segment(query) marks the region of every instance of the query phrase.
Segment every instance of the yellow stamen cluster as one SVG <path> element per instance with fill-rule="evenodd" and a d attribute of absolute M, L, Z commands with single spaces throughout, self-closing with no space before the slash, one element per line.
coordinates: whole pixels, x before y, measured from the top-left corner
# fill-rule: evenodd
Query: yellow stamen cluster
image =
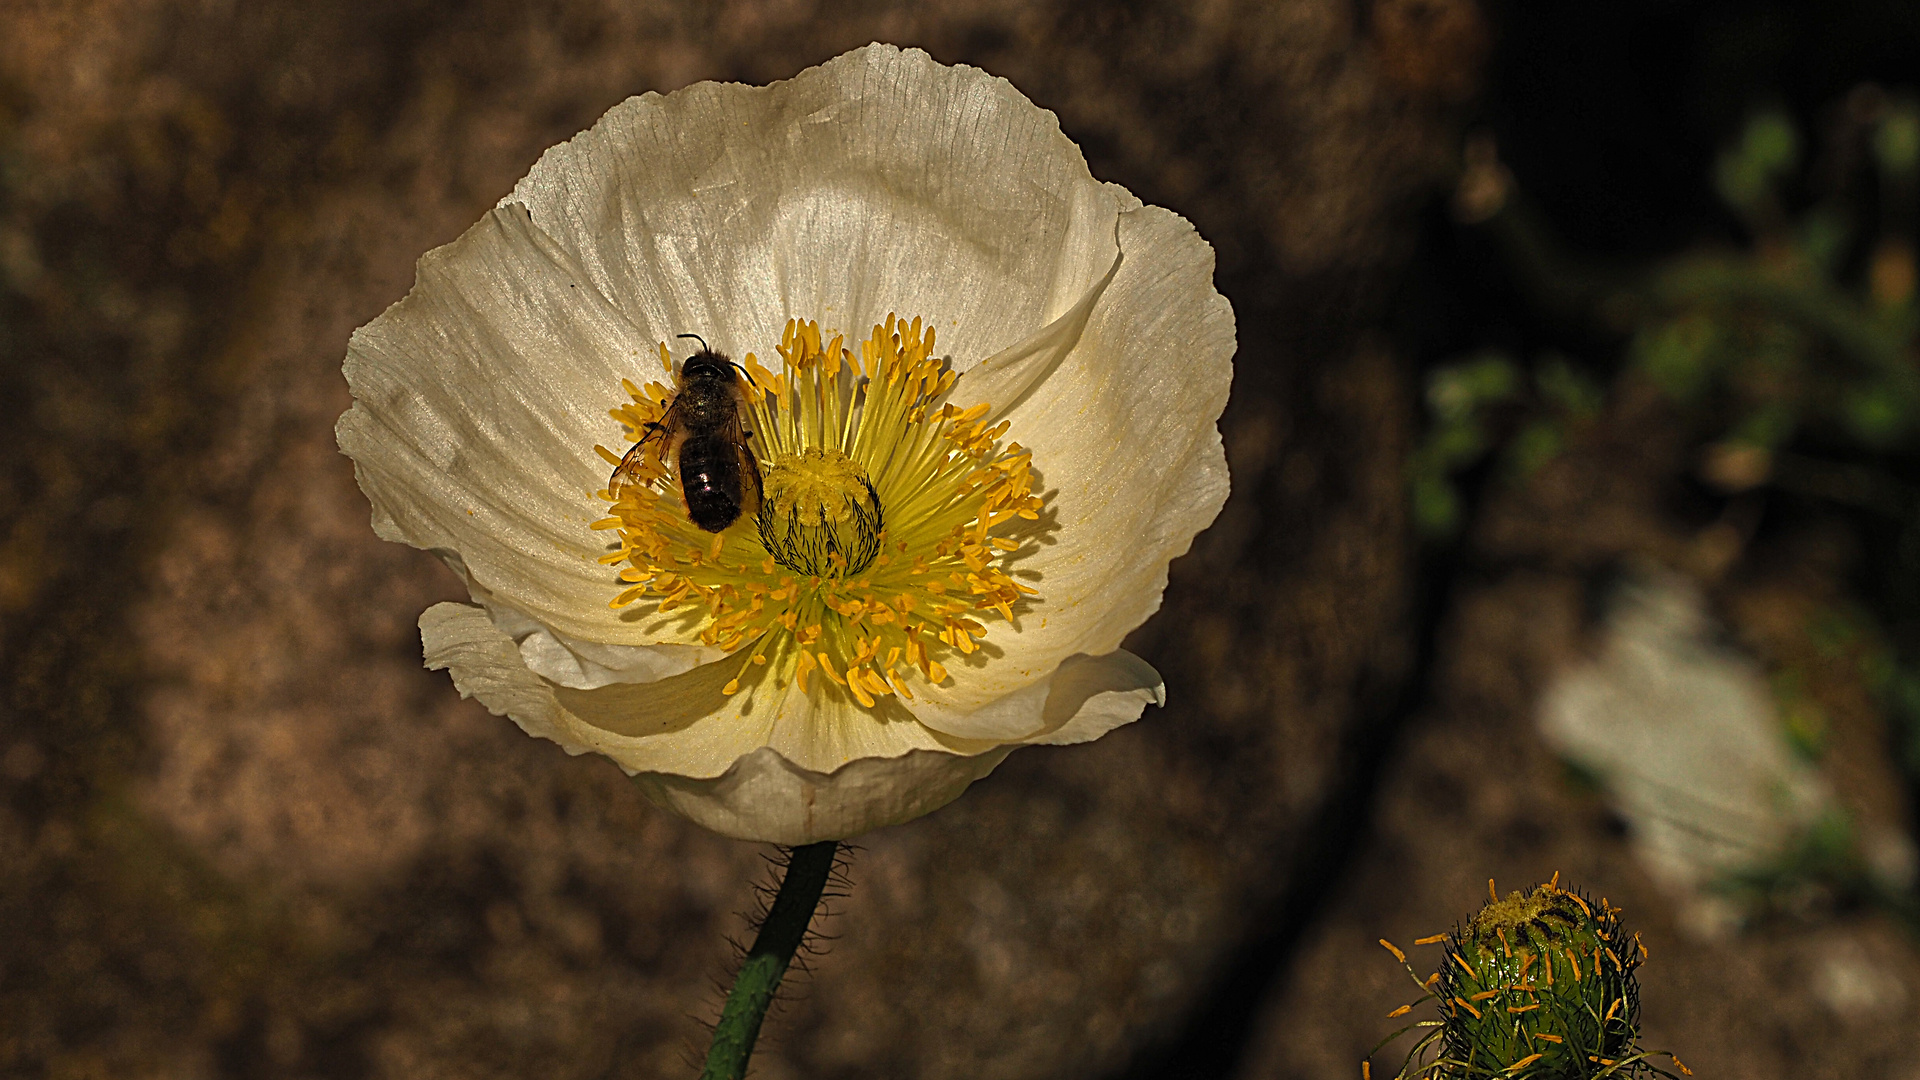
<path fill-rule="evenodd" d="M 858 361 L 839 336 L 823 345 L 817 323 L 790 321 L 778 349 L 784 369 L 770 372 L 749 353 L 742 365 L 752 380 L 743 387 L 753 453 L 767 482 L 767 504 L 714 535 L 689 522 L 664 439 L 655 438 L 601 495 L 613 505 L 596 529 L 618 530 L 619 544 L 600 561 L 624 565 L 613 607 L 652 603 L 662 613 L 686 610 L 700 642 L 746 656 L 727 693 L 770 676 L 782 687 L 790 678 L 800 689 L 825 693 L 844 693 L 865 708 L 894 693 L 910 701 L 913 671 L 935 686 L 948 678 L 940 659 L 976 651 L 991 616 L 1012 622 L 1015 606 L 1038 591 L 1013 579 L 1010 559 L 1037 530 L 1041 500 L 1032 492 L 1031 453 L 1016 444 L 1000 445 L 1008 424 L 986 425 L 987 404 L 963 410 L 944 402 L 957 377 L 933 352 L 934 330 L 890 317 L 859 345 Z M 632 402 L 611 411 L 632 442 L 642 440 L 672 404 L 667 386 L 624 384 Z M 841 529 L 821 559 L 801 559 L 783 536 L 762 540 L 769 520 L 799 529 Z M 870 552 L 842 558 L 847 536 L 873 541 Z M 672 371 L 665 344 L 660 359 Z M 620 457 L 596 447 L 613 464 Z"/>

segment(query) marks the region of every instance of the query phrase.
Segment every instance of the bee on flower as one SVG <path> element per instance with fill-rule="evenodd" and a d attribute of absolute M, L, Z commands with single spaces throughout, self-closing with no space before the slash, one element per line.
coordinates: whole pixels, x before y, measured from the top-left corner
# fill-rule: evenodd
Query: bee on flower
<path fill-rule="evenodd" d="M 617 462 L 609 480 L 609 491 L 650 482 L 648 444 L 659 436 L 667 436 L 689 519 L 706 532 L 719 533 L 738 519 L 742 512 L 756 509 L 763 493 L 763 480 L 741 419 L 746 398 L 733 373 L 739 366 L 723 355 L 712 352 L 702 340 L 702 349 L 681 366 L 681 388 L 653 419 L 644 420 L 638 440 Z"/>
<path fill-rule="evenodd" d="M 1212 286 L 1212 250 L 1184 220 L 1094 179 L 1051 115 L 987 73 L 875 44 L 770 87 L 706 84 L 631 99 L 544 157 L 499 206 L 456 241 L 423 257 L 412 293 L 352 337 L 345 368 L 356 401 L 337 426 L 382 536 L 435 552 L 464 579 L 474 603 L 434 605 L 420 619 L 428 667 L 449 670 L 459 691 L 573 753 L 600 752 L 622 766 L 652 801 L 727 835 L 795 844 L 848 837 L 941 807 L 1021 745 L 1091 741 L 1165 699 L 1160 676 L 1119 644 L 1159 603 L 1169 564 L 1216 515 L 1228 489 L 1217 418 L 1226 401 L 1234 346 L 1232 310 Z M 696 330 L 701 348 L 675 366 L 672 344 Z"/>

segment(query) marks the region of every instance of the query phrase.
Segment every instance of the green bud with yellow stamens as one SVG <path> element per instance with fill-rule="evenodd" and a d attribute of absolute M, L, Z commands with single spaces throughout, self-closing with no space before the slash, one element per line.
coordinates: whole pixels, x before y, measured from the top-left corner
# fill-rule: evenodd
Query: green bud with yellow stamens
<path fill-rule="evenodd" d="M 1444 945 L 1438 972 L 1417 982 L 1438 1007 L 1439 1018 L 1417 1024 L 1432 1029 L 1414 1047 L 1399 1075 L 1404 1080 L 1477 1080 L 1496 1077 L 1517 1080 L 1587 1080 L 1673 1074 L 1654 1065 L 1639 1047 L 1639 1000 L 1635 971 L 1647 954 L 1637 937 L 1624 934 L 1615 908 L 1559 887 L 1557 874 L 1554 881 L 1500 899 L 1489 881 L 1490 900 L 1460 929 L 1415 943 Z M 1383 941 L 1404 962 L 1405 954 Z M 1408 1005 L 1392 1015 L 1410 1013 Z"/>

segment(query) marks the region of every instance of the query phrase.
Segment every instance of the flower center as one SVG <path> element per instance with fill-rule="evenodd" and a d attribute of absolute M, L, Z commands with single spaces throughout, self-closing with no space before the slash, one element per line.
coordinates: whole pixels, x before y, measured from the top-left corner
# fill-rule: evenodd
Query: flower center
<path fill-rule="evenodd" d="M 957 376 L 933 354 L 934 332 L 891 317 L 852 353 L 837 336 L 824 346 L 816 323 L 790 321 L 778 349 L 783 369 L 775 374 L 748 354 L 741 364 L 752 380 L 740 386 L 751 431 L 746 440 L 762 480 L 759 507 L 716 534 L 703 531 L 690 521 L 669 439 L 654 438 L 630 461 L 601 446 L 595 450 L 619 468 L 605 492 L 611 515 L 593 525 L 619 534 L 602 563 L 623 565 L 613 607 L 690 612 L 701 642 L 744 656 L 726 693 L 795 684 L 801 693 L 844 696 L 869 709 L 888 694 L 912 699 L 911 684 L 938 685 L 948 678 L 943 660 L 975 653 L 991 619 L 1010 623 L 1038 590 L 1015 579 L 1014 562 L 1040 538 L 1042 500 L 1032 492 L 1031 452 L 1002 440 L 1008 424 L 984 425 L 986 403 L 963 410 L 945 402 Z M 658 382 L 639 388 L 625 382 L 631 402 L 612 411 L 632 444 L 655 430 L 673 402 L 673 392 Z M 663 343 L 660 362 L 673 371 Z"/>
<path fill-rule="evenodd" d="M 879 553 L 883 517 L 878 496 L 863 467 L 840 450 L 809 447 L 798 455 L 787 455 L 773 462 L 764 474 L 764 500 L 756 517 L 760 540 L 777 564 L 812 577 L 849 577 L 867 570 Z"/>

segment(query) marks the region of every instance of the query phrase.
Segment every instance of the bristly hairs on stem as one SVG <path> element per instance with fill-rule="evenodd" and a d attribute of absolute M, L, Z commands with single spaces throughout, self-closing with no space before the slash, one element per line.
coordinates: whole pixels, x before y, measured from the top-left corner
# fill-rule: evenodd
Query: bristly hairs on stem
<path fill-rule="evenodd" d="M 812 928 L 818 915 L 833 911 L 821 901 L 844 898 L 850 885 L 845 850 L 834 840 L 782 850 L 766 859 L 778 882 L 777 888 L 764 882 L 755 885 L 756 906 L 747 919 L 754 932 L 753 943 L 743 949 L 738 941 L 730 939 L 736 954 L 735 975 L 713 1032 L 700 1080 L 738 1080 L 742 1077 L 765 1018 L 783 983 L 783 977 L 797 954 L 803 972 L 810 956 L 819 953 L 821 936 Z"/>
<path fill-rule="evenodd" d="M 814 915 L 793 955 L 787 977 L 781 981 L 767 1013 L 771 1016 L 789 1001 L 803 1000 L 815 958 L 824 954 L 839 935 L 825 932 L 821 927 L 840 912 L 835 902 L 848 896 L 852 885 L 849 873 L 852 856 L 865 849 L 843 841 L 838 846 Z M 729 935 L 726 940 L 733 953 L 728 977 L 736 977 L 747 956 L 748 941 L 759 932 L 767 917 L 791 862 L 793 848 L 779 847 L 761 857 L 767 873 L 752 886 L 754 900 L 752 909 L 735 913 L 748 925 L 749 939 Z M 731 983 L 715 982 L 720 995 L 723 999 Z M 763 1031 L 763 1037 L 778 1038 L 777 1034 Z"/>

